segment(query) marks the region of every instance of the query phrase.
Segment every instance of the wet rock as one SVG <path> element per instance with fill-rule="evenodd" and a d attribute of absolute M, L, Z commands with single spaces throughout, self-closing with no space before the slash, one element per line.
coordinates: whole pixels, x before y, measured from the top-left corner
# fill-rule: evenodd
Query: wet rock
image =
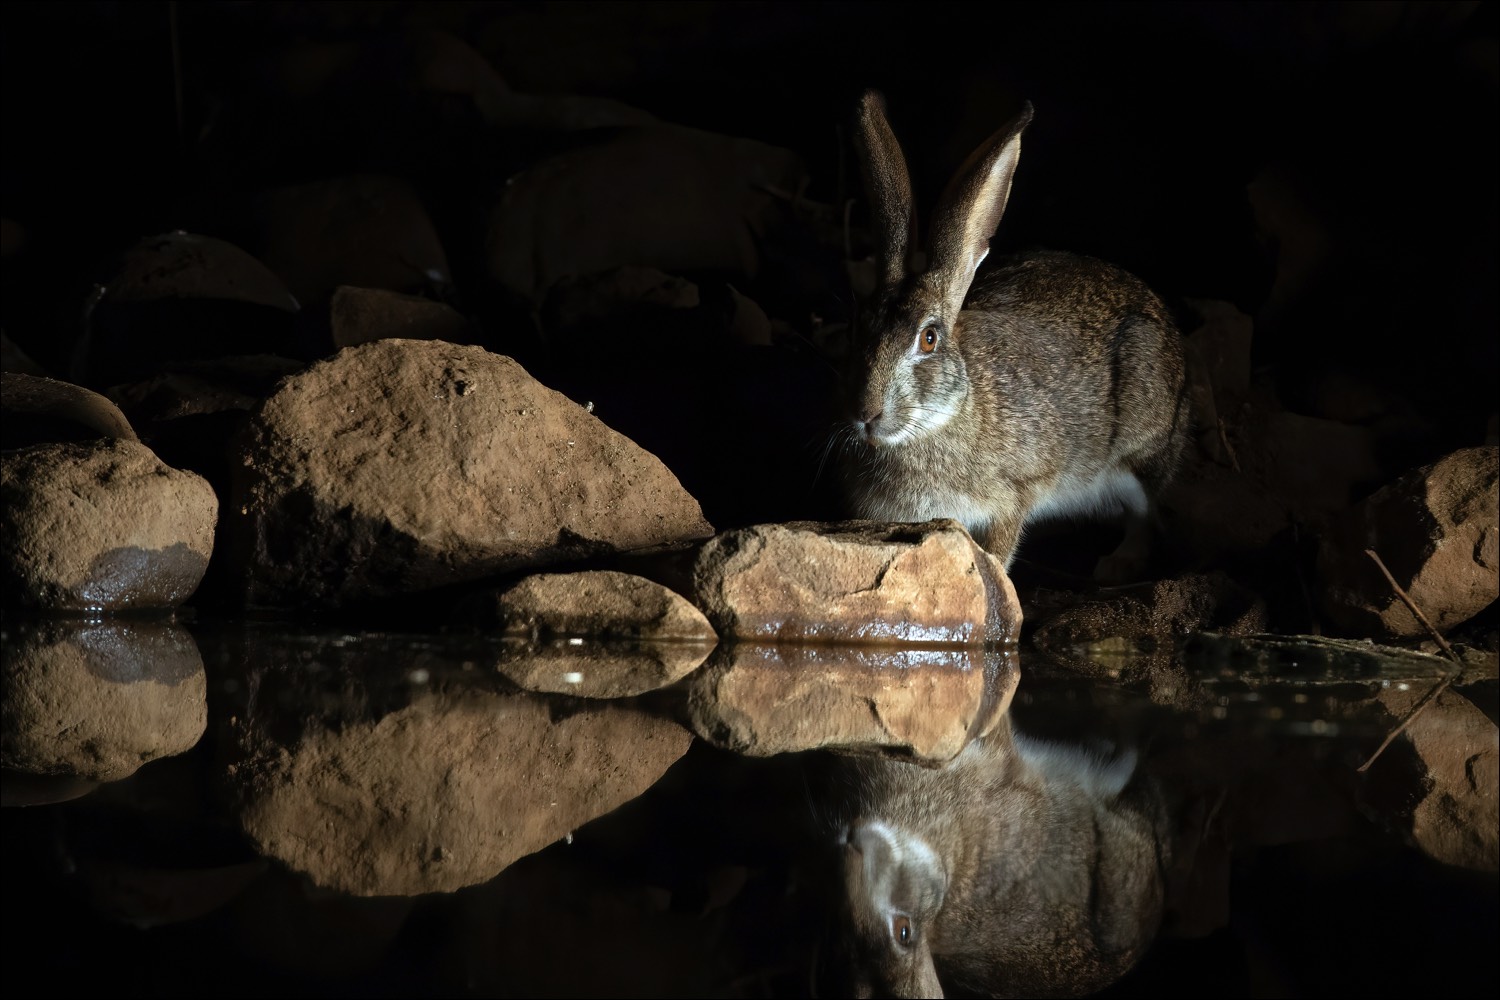
<path fill-rule="evenodd" d="M 405 593 L 597 552 L 635 548 L 710 534 L 699 507 L 661 463 L 569 400 L 537 383 L 514 361 L 476 348 L 430 342 L 382 340 L 346 351 L 286 381 L 252 421 L 242 474 L 235 486 L 238 543 L 252 601 L 269 604 L 338 604 Z"/>
<path fill-rule="evenodd" d="M 7 371 L 0 378 L 0 412 L 3 416 L 3 429 L 0 433 L 0 446 L 7 450 L 42 443 L 90 441 L 102 438 L 138 441 L 136 433 L 120 409 L 107 398 L 82 387 L 48 378 Z"/>
<path fill-rule="evenodd" d="M 458 343 L 472 343 L 475 339 L 475 331 L 467 319 L 450 306 L 418 297 L 385 290 L 342 286 L 335 290 L 331 304 L 331 320 L 333 343 L 338 349 L 381 339 L 437 340 Z"/>
<path fill-rule="evenodd" d="M 1496 447 L 1463 449 L 1407 475 L 1371 495 L 1332 527 L 1323 539 L 1317 560 L 1325 613 L 1336 626 L 1354 635 L 1424 636 L 1425 630 L 1395 593 L 1364 550 L 1374 549 L 1396 580 L 1439 631 L 1446 631 L 1478 613 L 1500 596 L 1500 502 L 1497 498 L 1500 468 Z"/>
<path fill-rule="evenodd" d="M 716 647 L 712 641 L 677 641 L 627 642 L 615 640 L 573 640 L 534 641 L 503 644 L 495 660 L 495 670 L 525 690 L 600 699 L 632 697 L 673 684 L 700 667 Z"/>
<path fill-rule="evenodd" d="M 613 571 L 592 571 L 575 573 L 531 575 L 508 589 L 478 595 L 466 603 L 459 618 L 486 631 L 534 638 L 579 636 L 657 641 L 663 640 L 716 641 L 717 637 L 705 616 L 685 598 L 657 583 L 639 576 Z"/>
<path fill-rule="evenodd" d="M 917 525 L 893 525 L 865 522 L 770 524 L 722 533 L 702 547 L 691 570 L 693 598 L 721 635 L 765 642 L 944 643 L 964 644 L 1015 639 L 1022 614 L 1012 584 L 1000 564 L 976 545 L 960 525 L 950 520 L 936 520 Z"/>
<path fill-rule="evenodd" d="M 1439 694 L 1406 728 L 1399 740 L 1412 750 L 1416 759 L 1404 764 L 1394 744 L 1373 765 L 1361 790 L 1363 800 L 1396 826 L 1416 848 L 1443 863 L 1490 873 L 1500 870 L 1500 770 L 1500 750 L 1495 722 L 1463 695 L 1451 690 Z M 1414 685 L 1405 690 L 1389 689 L 1378 698 L 1394 721 L 1404 718 L 1427 691 L 1426 685 Z"/>
<path fill-rule="evenodd" d="M 83 611 L 105 611 L 175 607 L 191 596 L 204 575 L 213 546 L 218 502 L 209 484 L 197 475 L 168 467 L 149 449 L 134 440 L 38 445 L 5 454 L 0 471 L 0 560 L 6 602 L 36 608 Z"/>
<path fill-rule="evenodd" d="M 256 245 L 265 264 L 283 278 L 303 305 L 327 302 L 340 285 L 418 294 L 425 290 L 442 291 L 453 283 L 446 253 L 423 203 L 408 182 L 384 175 L 349 175 L 278 188 L 257 197 L 251 209 L 258 232 Z"/>
<path fill-rule="evenodd" d="M 190 750 L 204 733 L 207 718 L 206 681 L 202 660 L 189 632 L 164 622 L 92 622 L 77 620 L 48 621 L 4 626 L 5 654 L 0 720 L 0 767 L 31 774 L 104 782 L 125 778 L 148 761 Z"/>
<path fill-rule="evenodd" d="M 326 717 L 310 719 L 294 737 L 275 735 L 276 726 L 241 726 L 235 736 L 245 756 L 229 773 L 239 795 L 239 821 L 261 852 L 308 876 L 316 885 L 359 896 L 400 896 L 449 891 L 488 880 L 518 858 L 542 848 L 644 791 L 685 751 L 692 737 L 677 725 L 622 708 L 593 703 L 557 719 L 547 701 L 530 695 L 508 695 L 472 689 L 420 693 L 402 708 L 336 723 Z"/>
<path fill-rule="evenodd" d="M 643 265 L 667 270 L 714 270 L 753 277 L 761 264 L 756 239 L 781 217 L 780 205 L 767 190 L 796 191 L 803 171 L 794 153 L 757 142 L 663 124 L 602 133 L 606 138 L 553 156 L 511 178 L 489 221 L 489 274 L 503 289 L 534 302 L 564 276 L 594 273 L 625 265 Z"/>
<path fill-rule="evenodd" d="M 1207 630 L 1226 635 L 1244 635 L 1266 631 L 1267 621 L 1265 601 L 1221 572 L 1214 572 L 1110 589 L 1098 595 L 1060 608 L 1032 607 L 1028 619 L 1036 624 L 1032 644 L 1053 655 L 1066 657 L 1080 646 L 1102 647 L 1113 643 L 1139 650 L 1144 639 L 1168 651 L 1175 637 Z"/>
<path fill-rule="evenodd" d="M 935 765 L 951 759 L 971 740 L 988 732 L 1007 711 L 1020 674 L 1014 652 L 949 649 L 884 649 L 813 645 L 781 646 L 741 643 L 722 648 L 689 684 L 687 713 L 693 732 L 716 746 L 755 757 L 826 747 L 885 751 Z"/>

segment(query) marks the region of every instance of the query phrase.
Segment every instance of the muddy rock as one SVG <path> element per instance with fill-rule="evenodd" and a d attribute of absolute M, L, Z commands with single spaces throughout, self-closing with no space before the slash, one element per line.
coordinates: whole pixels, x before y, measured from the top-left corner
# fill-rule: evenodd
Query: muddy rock
<path fill-rule="evenodd" d="M 1149 639 L 1170 650 L 1174 637 L 1207 630 L 1231 636 L 1263 632 L 1267 626 L 1265 602 L 1221 572 L 1214 572 L 1110 589 L 1098 595 L 1060 608 L 1033 607 L 1029 615 L 1036 625 L 1032 643 L 1049 653 L 1060 654 L 1080 645 L 1098 645 L 1121 639 L 1139 649 L 1141 639 Z"/>
<path fill-rule="evenodd" d="M 446 252 L 420 198 L 406 181 L 383 175 L 349 175 L 282 187 L 264 193 L 253 203 L 259 257 L 284 280 L 302 304 L 326 303 L 340 285 L 389 290 L 411 294 L 448 288 L 452 279 Z"/>
<path fill-rule="evenodd" d="M 101 782 L 123 779 L 148 761 L 190 750 L 203 735 L 207 719 L 206 682 L 203 664 L 191 634 L 163 621 L 97 622 L 64 619 L 4 627 L 3 712 L 0 716 L 0 766 L 12 771 Z"/>
<path fill-rule="evenodd" d="M 1321 543 L 1317 564 L 1325 612 L 1335 625 L 1351 634 L 1414 637 L 1427 633 L 1395 593 L 1364 550 L 1373 549 L 1437 630 L 1445 631 L 1471 618 L 1500 596 L 1500 501 L 1496 495 L 1500 477 L 1500 450 L 1492 446 L 1461 450 L 1407 475 L 1374 493 L 1331 527 Z"/>
<path fill-rule="evenodd" d="M 317 717 L 290 740 L 248 725 L 234 733 L 244 758 L 231 767 L 230 779 L 238 794 L 240 823 L 261 852 L 306 875 L 318 886 L 359 896 L 402 896 L 451 891 L 491 879 L 516 859 L 544 847 L 644 791 L 686 750 L 692 736 L 675 724 L 609 705 L 590 705 L 556 720 L 546 700 L 523 694 L 509 695 L 474 689 L 418 692 L 407 705 L 334 725 Z"/>
<path fill-rule="evenodd" d="M 198 475 L 168 467 L 146 446 L 128 439 L 39 445 L 7 453 L 0 468 L 0 564 L 6 602 L 34 608 L 80 611 L 107 611 L 176 607 L 189 597 L 201 581 L 213 548 L 218 502 L 209 484 Z"/>
<path fill-rule="evenodd" d="M 122 411 L 107 398 L 82 387 L 53 379 L 6 371 L 0 378 L 0 412 L 3 416 L 0 447 L 11 449 L 35 444 L 108 439 L 138 440 L 136 433 Z"/>
<path fill-rule="evenodd" d="M 727 532 L 703 545 L 691 569 L 693 599 L 721 635 L 764 642 L 939 643 L 965 644 L 1015 639 L 1022 615 L 1012 584 L 1000 564 L 981 549 L 955 521 L 940 519 L 913 526 L 863 522 L 770 524 Z"/>
<path fill-rule="evenodd" d="M 1450 689 L 1438 695 L 1410 724 L 1399 739 L 1371 767 L 1361 791 L 1363 801 L 1396 826 L 1413 845 L 1440 862 L 1480 871 L 1500 871 L 1500 750 L 1495 722 L 1465 696 Z M 1378 698 L 1393 722 L 1405 717 L 1429 687 L 1414 684 L 1405 690 L 1389 689 Z M 1411 756 L 1399 752 L 1401 743 L 1410 748 Z"/>
<path fill-rule="evenodd" d="M 797 191 L 803 171 L 794 153 L 760 143 L 676 126 L 656 125 L 602 132 L 604 139 L 558 154 L 512 177 L 489 220 L 489 274 L 503 289 L 536 302 L 563 276 L 588 274 L 626 265 L 650 266 L 664 270 L 714 270 L 753 277 L 760 267 L 757 239 L 780 217 L 781 208 L 769 190 Z"/>
<path fill-rule="evenodd" d="M 687 711 L 693 731 L 713 745 L 755 757 L 826 747 L 885 752 L 937 765 L 956 756 L 970 740 L 989 731 L 1006 712 L 1018 681 L 1019 671 L 1014 652 L 965 649 L 914 649 L 801 645 L 775 646 L 743 643 L 721 648 L 690 682 Z"/>
<path fill-rule="evenodd" d="M 646 640 L 716 641 L 717 637 L 705 616 L 684 598 L 660 584 L 639 576 L 613 571 L 531 575 L 508 589 L 475 595 L 460 612 L 459 619 L 489 632 L 538 638 L 586 637 Z"/>
<path fill-rule="evenodd" d="M 356 347 L 287 380 L 253 418 L 234 496 L 236 543 L 252 602 L 271 604 L 340 604 L 407 593 L 583 555 L 703 537 L 712 532 L 697 504 L 660 462 L 571 401 L 534 381 L 515 361 L 474 348 L 435 342 L 384 340 Z"/>
<path fill-rule="evenodd" d="M 341 286 L 335 290 L 331 304 L 332 337 L 335 347 L 343 348 L 381 339 L 437 340 L 458 343 L 472 343 L 477 333 L 465 317 L 446 304 L 386 290 Z"/>

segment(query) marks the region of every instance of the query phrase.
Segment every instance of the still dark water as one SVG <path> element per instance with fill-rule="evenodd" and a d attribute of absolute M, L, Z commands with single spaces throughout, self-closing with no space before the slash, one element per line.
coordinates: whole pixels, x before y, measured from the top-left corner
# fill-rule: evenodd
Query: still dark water
<path fill-rule="evenodd" d="M 1437 659 L 1296 640 L 1194 638 L 1171 650 L 1081 649 L 1064 665 L 1032 652 L 818 650 L 814 652 L 519 648 L 476 638 L 353 633 L 273 623 L 4 622 L 4 934 L 7 963 L 44 992 L 166 995 L 800 996 L 897 981 L 857 900 L 907 912 L 948 993 L 1286 996 L 1495 994 L 1496 684 L 1492 668 L 1468 672 L 1363 774 L 1356 770 L 1445 667 Z M 707 663 L 668 686 L 608 699 L 540 693 L 517 686 L 588 690 L 601 673 L 643 678 L 659 665 L 707 655 Z M 937 871 L 941 901 L 927 913 L 921 871 Z M 851 891 L 849 858 L 881 869 Z"/>

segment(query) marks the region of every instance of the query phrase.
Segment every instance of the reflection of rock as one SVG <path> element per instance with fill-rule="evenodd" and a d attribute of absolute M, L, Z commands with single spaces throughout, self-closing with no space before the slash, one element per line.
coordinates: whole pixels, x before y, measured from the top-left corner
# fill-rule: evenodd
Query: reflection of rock
<path fill-rule="evenodd" d="M 464 316 L 447 304 L 387 290 L 341 286 L 333 292 L 330 319 L 334 346 L 338 348 L 353 346 L 380 339 L 438 340 L 459 343 L 472 343 L 477 333 Z"/>
<path fill-rule="evenodd" d="M 139 440 L 124 414 L 110 400 L 82 387 L 48 378 L 7 372 L 0 376 L 0 410 L 4 416 L 1 442 L 6 450 L 35 444 L 94 440 L 100 438 Z"/>
<path fill-rule="evenodd" d="M 238 790 L 240 823 L 261 851 L 308 875 L 317 885 L 357 895 L 409 895 L 452 890 L 489 879 L 520 857 L 537 850 L 645 790 L 686 750 L 691 737 L 677 725 L 610 705 L 590 705 L 560 716 L 546 700 L 525 694 L 507 695 L 470 687 L 449 692 L 417 691 L 405 704 L 387 711 L 371 709 L 339 721 L 325 713 L 306 722 L 300 732 L 285 731 L 286 718 L 243 724 L 235 733 L 245 758 L 231 768 L 231 780 Z"/>
<path fill-rule="evenodd" d="M 481 593 L 466 603 L 461 616 L 468 623 L 489 632 L 536 637 L 540 636 L 618 638 L 651 641 L 668 640 L 715 641 L 716 635 L 703 614 L 684 598 L 663 586 L 641 577 L 615 571 L 593 571 L 576 573 L 531 575 L 506 590 Z"/>
<path fill-rule="evenodd" d="M 384 340 L 356 347 L 287 380 L 254 418 L 234 512 L 241 514 L 252 599 L 262 603 L 343 603 L 410 592 L 582 554 L 706 536 L 711 530 L 694 501 L 659 461 L 564 397 L 538 384 L 515 361 L 474 348 L 434 342 Z"/>
<path fill-rule="evenodd" d="M 111 440 L 87 444 L 38 445 L 6 454 L 0 473 L 0 568 L 5 582 L 5 601 L 33 607 L 75 610 L 114 610 L 175 607 L 191 595 L 201 581 L 213 546 L 218 501 L 208 483 L 195 474 L 167 467 L 149 448 L 135 441 Z"/>
<path fill-rule="evenodd" d="M 1324 610 L 1339 627 L 1353 634 L 1422 635 L 1426 633 L 1364 551 L 1372 548 L 1435 627 L 1444 631 L 1467 620 L 1500 597 L 1500 493 L 1500 450 L 1492 446 L 1460 450 L 1385 487 L 1361 503 L 1324 538 L 1317 566 L 1323 582 Z"/>
<path fill-rule="evenodd" d="M 636 642 L 572 639 L 540 643 L 523 642 L 501 646 L 494 667 L 509 680 L 527 690 L 595 698 L 626 698 L 668 686 L 698 668 L 715 648 L 712 641 L 672 641 Z"/>
<path fill-rule="evenodd" d="M 59 620 L 5 626 L 5 652 L 1 767 L 34 774 L 76 777 L 91 781 L 113 781 L 131 774 L 145 762 L 191 749 L 203 734 L 207 717 L 205 675 L 196 645 L 190 634 L 172 624 L 145 621 L 107 622 Z"/>
<path fill-rule="evenodd" d="M 1411 721 L 1400 739 L 1415 752 L 1415 775 L 1401 767 L 1396 745 L 1391 747 L 1372 766 L 1363 790 L 1365 799 L 1391 803 L 1391 808 L 1381 810 L 1417 848 L 1442 863 L 1488 872 L 1500 870 L 1500 756 L 1496 723 L 1464 695 L 1450 690 L 1442 693 Z M 1378 698 L 1393 720 L 1403 719 L 1425 692 L 1427 685 L 1413 685 L 1404 690 L 1392 687 Z"/>
<path fill-rule="evenodd" d="M 990 729 L 1007 709 L 1019 676 L 1013 653 L 924 649 L 738 644 L 722 648 L 690 684 L 687 709 L 693 730 L 712 744 L 754 757 L 823 747 L 884 748 L 930 763 L 952 759 L 970 739 Z"/>
<path fill-rule="evenodd" d="M 721 634 L 758 641 L 972 643 L 1014 639 L 1022 615 L 1014 589 L 1000 564 L 976 545 L 960 525 L 948 519 L 916 525 L 888 525 L 870 522 L 772 524 L 725 532 L 703 546 L 692 569 L 694 599 Z"/>

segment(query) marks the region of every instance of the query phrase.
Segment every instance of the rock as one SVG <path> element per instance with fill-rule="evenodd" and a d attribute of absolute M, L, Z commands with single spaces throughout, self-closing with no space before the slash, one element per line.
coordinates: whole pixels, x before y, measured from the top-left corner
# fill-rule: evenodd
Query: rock
<path fill-rule="evenodd" d="M 340 604 L 407 593 L 584 555 L 702 537 L 712 532 L 698 506 L 659 461 L 564 397 L 535 382 L 515 361 L 474 348 L 435 342 L 384 340 L 356 347 L 287 380 L 251 421 L 247 447 L 234 489 L 236 544 L 252 601 L 273 605 Z"/>
<path fill-rule="evenodd" d="M 303 305 L 327 302 L 338 286 L 345 285 L 417 294 L 425 290 L 444 290 L 453 283 L 446 253 L 424 205 L 410 184 L 398 178 L 380 175 L 348 175 L 277 188 L 258 196 L 251 209 L 258 231 L 257 248 L 266 265 L 283 278 Z"/>
<path fill-rule="evenodd" d="M 48 378 L 49 374 L 44 366 L 34 360 L 17 344 L 4 334 L 0 334 L 0 371 Z"/>
<path fill-rule="evenodd" d="M 7 602 L 35 608 L 92 612 L 175 607 L 191 596 L 204 575 L 213 546 L 218 500 L 202 477 L 166 466 L 152 451 L 136 441 L 108 440 L 99 442 L 38 445 L 5 454 L 0 476 L 0 568 Z"/>
<path fill-rule="evenodd" d="M 386 290 L 341 286 L 334 291 L 331 306 L 333 344 L 340 349 L 380 339 L 404 339 L 437 340 L 458 343 L 473 343 L 477 333 L 465 317 L 446 304 Z"/>
<path fill-rule="evenodd" d="M 209 299 L 241 302 L 291 312 L 298 312 L 298 304 L 281 280 L 263 263 L 230 242 L 178 230 L 141 240 L 125 254 L 118 270 L 103 289 L 100 301 L 114 304 L 156 302 L 166 299 Z"/>
<path fill-rule="evenodd" d="M 1484 609 L 1500 595 L 1500 551 L 1499 450 L 1492 446 L 1461 450 L 1409 474 L 1374 493 L 1332 526 L 1322 539 L 1317 562 L 1325 614 L 1338 628 L 1355 635 L 1422 636 L 1426 631 L 1395 593 L 1364 550 L 1374 549 L 1399 584 L 1439 631 L 1450 630 Z"/>
<path fill-rule="evenodd" d="M 76 778 L 93 782 L 115 781 L 133 773 L 145 762 L 190 750 L 204 733 L 207 719 L 206 680 L 202 661 L 192 635 L 170 623 L 146 621 L 106 622 L 61 619 L 4 626 L 3 712 L 0 719 L 0 766 L 29 774 Z"/>
<path fill-rule="evenodd" d="M 107 398 L 82 387 L 47 378 L 6 371 L 0 378 L 0 413 L 4 413 L 3 429 L 0 433 L 0 446 L 7 450 L 43 443 L 90 441 L 102 438 L 138 441 L 136 433 L 121 410 Z"/>
<path fill-rule="evenodd" d="M 703 613 L 678 594 L 644 577 L 613 571 L 592 571 L 575 573 L 531 575 L 508 589 L 480 594 L 466 603 L 461 619 L 486 631 L 528 637 L 568 638 L 578 636 L 656 641 L 681 640 L 713 643 L 718 638 Z"/>
<path fill-rule="evenodd" d="M 1254 430 L 1262 447 L 1249 454 L 1264 457 L 1265 467 L 1257 470 L 1260 480 L 1270 485 L 1280 499 L 1304 518 L 1346 511 L 1355 497 L 1381 481 L 1381 470 L 1375 454 L 1376 438 L 1369 428 L 1285 412 L 1262 413 Z"/>
<path fill-rule="evenodd" d="M 1253 320 L 1231 303 L 1211 300 L 1193 300 L 1188 303 L 1199 316 L 1199 325 L 1185 336 L 1186 344 L 1198 357 L 1209 380 L 1216 409 L 1228 415 L 1234 415 L 1249 398 L 1251 381 L 1251 351 L 1253 336 Z"/>
<path fill-rule="evenodd" d="M 1007 710 L 1020 676 L 1015 652 L 966 649 L 885 649 L 815 645 L 784 646 L 739 643 L 720 648 L 689 684 L 687 712 L 692 731 L 716 746 L 755 757 L 827 747 L 883 751 L 937 765 L 956 756 L 971 740 L 988 732 Z"/>
<path fill-rule="evenodd" d="M 654 268 L 628 265 L 590 274 L 563 277 L 548 289 L 541 310 L 544 327 L 550 331 L 567 331 L 609 321 L 616 321 L 625 313 L 696 309 L 700 304 L 699 288 L 694 283 Z"/>
<path fill-rule="evenodd" d="M 526 694 L 508 695 L 473 688 L 416 693 L 408 705 L 336 722 L 324 716 L 309 716 L 301 732 L 289 740 L 274 734 L 279 725 L 241 725 L 235 736 L 245 756 L 230 772 L 239 797 L 239 821 L 259 851 L 306 875 L 318 886 L 358 896 L 406 896 L 451 891 L 491 879 L 515 860 L 544 847 L 644 791 L 686 751 L 692 737 L 675 724 L 624 708 L 590 703 L 556 720 L 547 700 Z"/>
<path fill-rule="evenodd" d="M 1451 690 L 1439 694 L 1407 727 L 1398 741 L 1409 746 L 1415 758 L 1403 765 L 1397 746 L 1389 747 L 1372 766 L 1361 789 L 1362 798 L 1402 832 L 1411 844 L 1441 863 L 1486 872 L 1500 871 L 1500 751 L 1495 722 L 1464 696 Z M 1394 721 L 1405 718 L 1428 687 L 1416 685 L 1403 690 L 1394 687 L 1382 693 L 1379 699 Z"/>
<path fill-rule="evenodd" d="M 658 125 L 602 131 L 600 139 L 553 156 L 511 178 L 488 223 L 488 273 L 503 289 L 536 302 L 564 276 L 595 273 L 630 264 L 666 270 L 712 270 L 753 277 L 761 264 L 756 239 L 780 217 L 781 207 L 767 188 L 788 192 L 797 190 L 803 169 L 794 153 L 760 143 L 676 126 Z"/>
<path fill-rule="evenodd" d="M 703 545 L 691 570 L 693 599 L 721 635 L 763 642 L 817 642 L 966 644 L 1015 639 L 1022 612 L 1004 568 L 974 542 L 957 522 L 941 519 L 917 525 L 891 525 L 869 522 L 768 524 L 726 532 Z"/>

